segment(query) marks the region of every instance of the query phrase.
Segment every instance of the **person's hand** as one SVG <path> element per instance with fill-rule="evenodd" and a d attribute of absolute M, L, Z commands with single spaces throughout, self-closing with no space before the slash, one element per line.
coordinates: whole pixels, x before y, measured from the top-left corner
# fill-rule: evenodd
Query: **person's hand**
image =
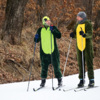
<path fill-rule="evenodd" d="M 39 37 L 39 35 L 37 33 L 35 36 L 36 41 Z"/>
<path fill-rule="evenodd" d="M 53 30 L 53 26 L 50 26 L 50 30 L 52 31 Z"/>
<path fill-rule="evenodd" d="M 80 35 L 82 35 L 82 37 L 86 37 L 86 34 L 82 31 L 80 31 Z"/>
<path fill-rule="evenodd" d="M 80 31 L 80 35 L 83 35 L 85 33 L 82 31 Z"/>
<path fill-rule="evenodd" d="M 51 24 L 50 29 L 50 31 L 53 32 L 53 26 Z"/>
<path fill-rule="evenodd" d="M 35 40 L 36 44 L 38 39 L 39 37 L 39 36 L 37 33 L 35 36 Z"/>
<path fill-rule="evenodd" d="M 72 31 L 70 34 L 70 37 L 74 38 L 74 33 Z"/>

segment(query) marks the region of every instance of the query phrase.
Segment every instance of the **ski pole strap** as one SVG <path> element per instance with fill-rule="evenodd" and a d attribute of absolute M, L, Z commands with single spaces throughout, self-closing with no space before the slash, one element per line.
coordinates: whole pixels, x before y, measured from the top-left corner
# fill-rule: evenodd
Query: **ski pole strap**
<path fill-rule="evenodd" d="M 34 50 L 34 54 L 33 55 L 35 56 L 36 45 L 36 41 L 35 43 Z"/>

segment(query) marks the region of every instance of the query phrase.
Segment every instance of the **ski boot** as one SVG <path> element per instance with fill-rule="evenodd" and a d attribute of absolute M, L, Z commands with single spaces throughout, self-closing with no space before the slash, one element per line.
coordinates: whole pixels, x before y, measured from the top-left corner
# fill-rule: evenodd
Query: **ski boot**
<path fill-rule="evenodd" d="M 78 88 L 84 87 L 85 81 L 86 80 L 80 79 L 80 81 L 78 85 Z"/>
<path fill-rule="evenodd" d="M 58 86 L 62 86 L 62 78 L 58 78 Z"/>
<path fill-rule="evenodd" d="M 90 79 L 89 82 L 88 87 L 94 87 L 94 79 Z"/>
<path fill-rule="evenodd" d="M 40 86 L 43 87 L 45 86 L 46 79 L 41 79 L 41 83 Z"/>

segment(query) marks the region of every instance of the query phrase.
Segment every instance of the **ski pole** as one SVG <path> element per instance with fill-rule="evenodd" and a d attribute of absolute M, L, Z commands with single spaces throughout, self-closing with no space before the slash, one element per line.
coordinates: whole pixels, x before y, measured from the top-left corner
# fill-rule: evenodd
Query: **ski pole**
<path fill-rule="evenodd" d="M 30 66 L 31 70 L 30 71 L 28 84 L 27 89 L 27 93 L 29 89 L 29 88 L 31 75 L 32 69 L 32 65 L 34 61 L 35 52 L 36 48 L 36 41 L 35 44 L 34 49 L 32 62 Z"/>
<path fill-rule="evenodd" d="M 72 38 L 70 38 L 70 41 L 68 51 L 65 64 L 64 67 L 63 76 L 64 78 L 64 75 L 66 67 L 69 54 L 70 50 L 70 47 L 72 42 Z"/>
<path fill-rule="evenodd" d="M 53 82 L 53 66 L 52 55 L 52 32 L 51 35 L 51 60 L 52 72 L 52 88 L 54 91 Z"/>
<path fill-rule="evenodd" d="M 83 74 L 83 82 L 84 80 L 84 70 L 85 72 L 84 65 L 84 60 L 83 47 L 83 37 L 81 37 L 82 43 L 82 62 Z M 81 31 L 83 31 L 82 28 L 81 26 Z"/>

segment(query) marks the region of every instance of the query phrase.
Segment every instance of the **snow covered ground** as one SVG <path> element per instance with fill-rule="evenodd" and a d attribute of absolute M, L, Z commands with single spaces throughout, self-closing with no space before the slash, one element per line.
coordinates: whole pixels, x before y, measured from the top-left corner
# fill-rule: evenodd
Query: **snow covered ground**
<path fill-rule="evenodd" d="M 36 92 L 33 92 L 33 87 L 36 88 L 40 85 L 40 80 L 38 81 L 31 81 L 30 84 L 29 92 L 27 92 L 27 88 L 28 82 L 22 82 L 7 84 L 1 84 L 0 87 L 0 100 L 100 100 L 100 73 L 100 69 L 96 70 L 95 71 L 95 85 L 98 86 L 99 86 L 98 88 L 90 89 L 86 91 L 74 92 L 73 90 L 66 92 L 55 90 L 57 91 L 53 91 L 51 87 L 52 87 L 51 82 L 52 84 L 52 80 L 50 79 L 48 79 L 46 83 L 46 87 Z M 63 84 L 67 86 L 63 87 L 63 88 L 68 89 L 75 88 L 79 82 L 78 75 L 77 73 L 76 75 L 74 75 L 68 76 L 63 78 Z M 56 88 L 57 84 L 57 80 L 55 79 L 54 79 L 54 85 Z M 87 87 L 88 83 L 88 78 L 86 78 L 86 82 L 85 84 Z"/>

